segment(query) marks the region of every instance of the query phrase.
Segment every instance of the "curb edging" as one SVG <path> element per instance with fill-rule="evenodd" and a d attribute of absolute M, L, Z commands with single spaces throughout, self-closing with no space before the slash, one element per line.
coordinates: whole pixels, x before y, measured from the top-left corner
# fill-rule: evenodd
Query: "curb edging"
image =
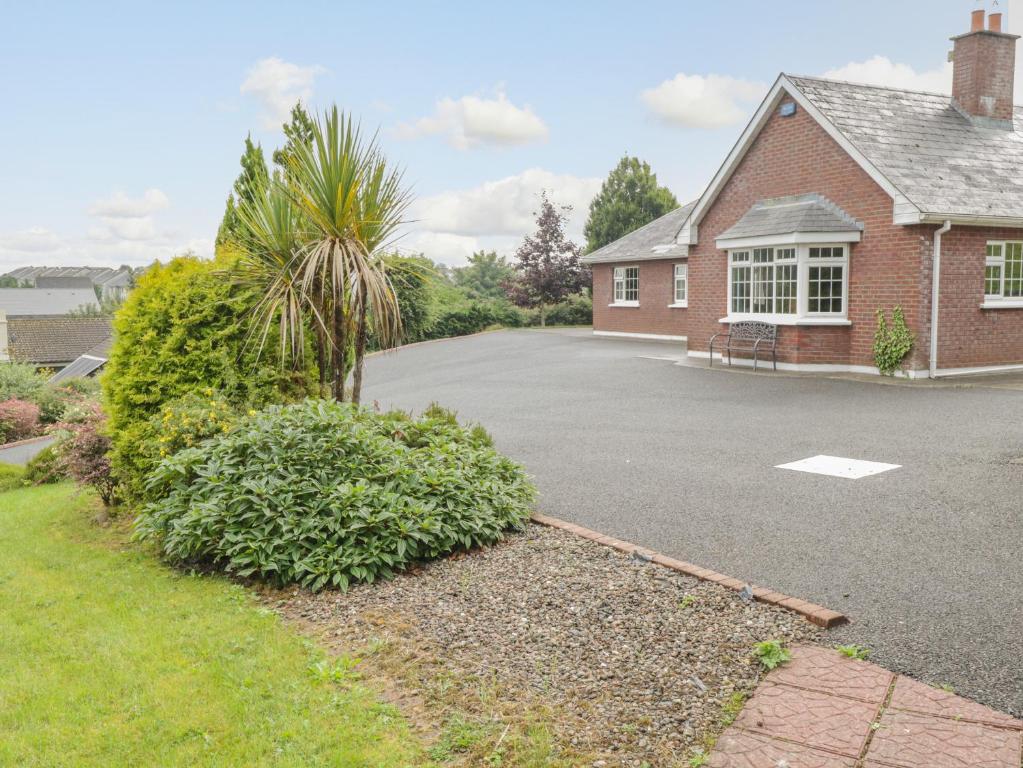
<path fill-rule="evenodd" d="M 534 512 L 530 519 L 537 524 L 562 530 L 630 555 L 634 554 L 666 568 L 705 581 L 713 582 L 737 592 L 747 585 L 742 581 L 690 563 L 676 559 L 626 541 L 621 540 L 563 520 Z M 757 601 L 785 608 L 801 615 L 812 623 L 828 630 L 849 621 L 844 614 L 819 605 L 756 585 L 751 585 L 754 597 Z"/>
<path fill-rule="evenodd" d="M 43 435 L 38 436 L 0 445 L 0 450 L 4 450 L 34 443 L 39 442 L 43 440 L 50 439 L 53 435 Z"/>

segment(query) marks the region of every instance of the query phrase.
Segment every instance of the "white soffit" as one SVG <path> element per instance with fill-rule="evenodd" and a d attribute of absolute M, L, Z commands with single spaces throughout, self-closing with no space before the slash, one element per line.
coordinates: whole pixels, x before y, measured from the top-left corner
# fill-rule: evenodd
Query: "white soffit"
<path fill-rule="evenodd" d="M 900 468 L 900 465 L 823 455 L 818 455 L 809 458 L 785 464 L 777 465 L 776 468 L 850 479 L 859 479 Z"/>

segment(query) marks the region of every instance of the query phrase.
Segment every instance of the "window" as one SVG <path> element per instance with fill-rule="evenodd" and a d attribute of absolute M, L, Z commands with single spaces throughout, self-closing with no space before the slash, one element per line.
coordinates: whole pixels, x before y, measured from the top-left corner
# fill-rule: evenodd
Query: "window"
<path fill-rule="evenodd" d="M 613 273 L 613 304 L 638 305 L 639 267 L 615 267 Z"/>
<path fill-rule="evenodd" d="M 1023 242 L 994 242 L 987 245 L 984 286 L 986 298 L 994 300 L 1009 299 L 1016 300 L 1023 299 Z"/>
<path fill-rule="evenodd" d="M 762 247 L 731 251 L 729 255 L 729 307 L 731 315 L 776 316 L 780 319 L 816 316 L 844 319 L 846 312 L 848 253 L 845 245 Z"/>
<path fill-rule="evenodd" d="M 674 264 L 674 271 L 673 296 L 673 304 L 676 306 L 685 306 L 687 303 L 687 264 Z"/>

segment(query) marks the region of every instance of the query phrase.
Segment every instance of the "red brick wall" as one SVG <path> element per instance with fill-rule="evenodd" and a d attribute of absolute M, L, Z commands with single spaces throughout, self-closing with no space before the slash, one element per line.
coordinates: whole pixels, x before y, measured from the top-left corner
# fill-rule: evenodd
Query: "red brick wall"
<path fill-rule="evenodd" d="M 674 264 L 679 263 L 678 259 L 670 261 L 646 261 L 616 264 L 593 264 L 593 324 L 595 330 L 678 336 L 687 336 L 686 308 L 668 308 L 673 301 Z M 613 266 L 637 266 L 639 270 L 639 307 L 609 307 L 613 296 Z"/>
<path fill-rule="evenodd" d="M 717 321 L 727 314 L 727 253 L 714 245 L 717 235 L 733 225 L 758 199 L 815 192 L 822 194 L 866 225 L 861 243 L 852 245 L 849 274 L 849 327 L 781 327 L 779 334 L 779 360 L 792 362 L 873 365 L 872 348 L 876 308 L 902 304 L 909 325 L 922 338 L 926 332 L 926 314 L 921 311 L 922 260 L 933 228 L 894 226 L 892 200 L 809 115 L 799 109 L 793 117 L 772 116 L 699 225 L 699 244 L 691 248 L 689 259 L 689 309 L 681 311 L 690 350 L 707 351 L 710 336 L 728 328 Z M 610 264 L 594 270 L 595 329 L 664 332 L 656 329 L 675 327 L 665 301 L 656 302 L 629 321 L 616 318 L 629 310 L 597 311 L 596 306 L 610 289 Z M 644 262 L 641 272 L 641 293 L 644 273 L 658 276 L 666 291 L 670 290 L 669 263 L 658 273 L 653 262 Z M 913 352 L 912 367 L 921 367 L 921 349 Z"/>
<path fill-rule="evenodd" d="M 984 272 L 987 240 L 1021 240 L 1023 235 L 1020 230 L 965 227 L 953 226 L 952 230 L 943 236 L 938 331 L 939 342 L 938 367 L 942 369 L 1019 363 L 1023 361 L 1023 308 L 980 309 L 984 296 Z M 928 281 L 927 303 L 930 298 Z"/>

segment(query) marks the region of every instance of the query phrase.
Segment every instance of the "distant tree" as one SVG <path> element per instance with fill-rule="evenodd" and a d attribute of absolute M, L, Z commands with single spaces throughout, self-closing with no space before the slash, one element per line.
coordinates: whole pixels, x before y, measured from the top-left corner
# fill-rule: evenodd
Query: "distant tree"
<path fill-rule="evenodd" d="M 547 306 L 558 302 L 570 295 L 580 292 L 587 277 L 586 271 L 579 262 L 579 247 L 566 238 L 564 228 L 571 206 L 555 207 L 548 198 L 546 192 L 541 192 L 541 208 L 536 214 L 537 229 L 533 234 L 527 235 L 516 253 L 516 277 L 506 285 L 509 297 L 520 306 L 539 309 L 540 327 L 545 327 L 545 311 Z"/>
<path fill-rule="evenodd" d="M 283 173 L 287 173 L 288 167 L 298 145 L 309 145 L 313 140 L 314 123 L 300 101 L 292 108 L 290 121 L 281 126 L 286 138 L 286 142 L 284 146 L 274 151 L 272 157 L 273 164 Z"/>
<path fill-rule="evenodd" d="M 506 297 L 504 286 L 515 274 L 514 267 L 503 257 L 497 255 L 496 251 L 477 251 L 469 257 L 467 266 L 453 269 L 453 282 L 471 297 L 478 299 L 501 299 Z"/>
<path fill-rule="evenodd" d="M 590 203 L 589 216 L 584 228 L 587 252 L 591 252 L 608 244 L 680 206 L 677 199 L 666 187 L 658 186 L 656 175 L 652 173 L 649 165 L 635 157 L 625 156 L 610 173 L 596 197 Z"/>
<path fill-rule="evenodd" d="M 2 275 L 0 278 L 0 288 L 15 288 L 28 287 L 22 283 L 26 281 L 20 281 L 15 277 L 8 275 Z"/>
<path fill-rule="evenodd" d="M 253 143 L 249 134 L 245 141 L 245 150 L 240 161 L 242 169 L 241 173 L 234 183 L 233 190 L 229 195 L 224 216 L 216 238 L 216 244 L 221 245 L 237 239 L 240 228 L 240 223 L 237 212 L 237 207 L 245 202 L 251 203 L 265 189 L 269 177 L 266 163 L 261 145 Z"/>

